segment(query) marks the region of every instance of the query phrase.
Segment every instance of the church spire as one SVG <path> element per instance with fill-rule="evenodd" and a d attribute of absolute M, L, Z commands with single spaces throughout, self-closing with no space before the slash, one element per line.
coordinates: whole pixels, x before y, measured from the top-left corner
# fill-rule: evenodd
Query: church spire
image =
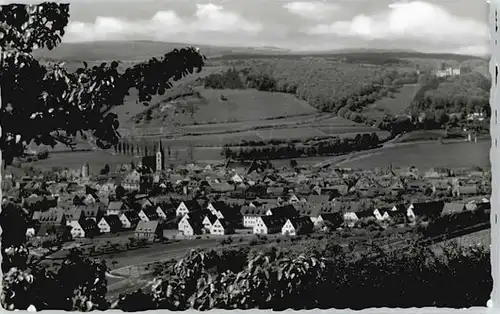
<path fill-rule="evenodd" d="M 163 153 L 163 149 L 162 145 L 161 136 L 159 138 L 158 152 L 159 152 Z"/>

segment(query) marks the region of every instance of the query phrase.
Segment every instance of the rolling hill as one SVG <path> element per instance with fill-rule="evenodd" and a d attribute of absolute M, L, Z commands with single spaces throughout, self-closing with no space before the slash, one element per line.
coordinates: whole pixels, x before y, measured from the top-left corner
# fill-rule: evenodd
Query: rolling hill
<path fill-rule="evenodd" d="M 287 50 L 271 47 L 232 47 L 216 46 L 200 45 L 185 43 L 178 43 L 147 41 L 97 41 L 95 42 L 63 43 L 54 49 L 50 51 L 46 49 L 41 49 L 34 52 L 34 56 L 41 59 L 50 60 L 79 61 L 91 61 L 114 60 L 128 61 L 145 60 L 162 55 L 172 50 L 190 46 L 195 46 L 199 48 L 204 55 L 208 57 L 234 53 L 248 53 L 252 54 L 271 53 L 285 53 Z"/>

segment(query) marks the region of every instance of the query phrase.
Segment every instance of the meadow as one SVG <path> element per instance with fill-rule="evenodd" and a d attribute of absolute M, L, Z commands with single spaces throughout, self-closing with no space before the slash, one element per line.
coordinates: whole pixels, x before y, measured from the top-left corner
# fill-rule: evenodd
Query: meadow
<path fill-rule="evenodd" d="M 290 94 L 273 92 L 264 92 L 252 89 L 238 90 L 232 90 L 226 89 L 222 90 L 206 89 L 199 89 L 201 95 L 207 102 L 208 106 L 200 107 L 195 117 L 196 121 L 200 120 L 206 122 L 221 122 L 262 120 L 283 117 L 287 117 L 308 114 L 313 114 L 317 111 L 306 102 Z M 222 95 L 228 100 L 220 100 Z"/>
<path fill-rule="evenodd" d="M 181 126 L 189 125 L 208 124 L 256 121 L 316 114 L 317 111 L 305 102 L 289 94 L 258 91 L 253 89 L 237 90 L 225 89 L 221 90 L 207 89 L 200 87 L 194 87 L 192 93 L 183 95 L 171 100 L 163 100 L 149 110 L 145 110 L 132 118 L 136 123 L 146 127 L 162 125 L 166 120 Z"/>
<path fill-rule="evenodd" d="M 491 166 L 489 153 L 491 146 L 491 140 L 482 140 L 477 143 L 462 142 L 443 144 L 438 142 L 422 143 L 415 143 L 412 145 L 406 145 L 387 148 L 373 153 L 367 152 L 366 154 L 351 160 L 346 160 L 338 165 L 342 167 L 366 169 L 381 168 L 386 168 L 390 166 L 399 167 L 403 167 L 414 166 L 420 169 L 428 169 L 433 167 L 456 168 L 464 168 L 477 166 L 487 168 Z"/>
<path fill-rule="evenodd" d="M 290 126 L 301 125 L 311 123 L 321 123 L 322 120 L 330 117 L 330 114 L 322 114 L 316 113 L 290 117 L 273 119 L 252 121 L 243 122 L 223 123 L 189 125 L 181 127 L 184 134 L 189 134 L 223 133 L 240 131 L 261 128 L 281 126 Z"/>
<path fill-rule="evenodd" d="M 372 104 L 367 105 L 363 110 L 366 115 L 376 119 L 380 118 L 386 115 L 390 116 L 394 116 L 402 113 L 409 107 L 418 87 L 416 84 L 409 84 L 404 86 L 392 97 L 385 97 L 379 100 Z"/>

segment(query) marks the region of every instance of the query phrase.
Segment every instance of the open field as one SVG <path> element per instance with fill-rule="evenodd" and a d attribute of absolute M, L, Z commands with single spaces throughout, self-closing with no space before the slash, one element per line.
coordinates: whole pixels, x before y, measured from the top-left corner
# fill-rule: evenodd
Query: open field
<path fill-rule="evenodd" d="M 273 129 L 259 130 L 255 132 L 261 138 L 264 140 L 269 140 L 273 139 L 280 140 L 304 140 L 316 137 L 323 137 L 328 136 L 322 132 L 315 128 L 309 127 L 302 127 L 300 128 Z"/>
<path fill-rule="evenodd" d="M 327 118 L 321 120 L 314 124 L 318 127 L 328 127 L 332 126 L 339 127 L 366 127 L 366 125 L 364 124 L 355 122 L 342 117 L 332 115 L 331 117 Z"/>
<path fill-rule="evenodd" d="M 339 166 L 351 168 L 370 169 L 378 167 L 385 168 L 391 165 L 395 167 L 404 167 L 413 166 L 423 169 L 428 169 L 434 167 L 458 168 L 479 166 L 480 167 L 490 167 L 489 155 L 491 144 L 491 140 L 484 140 L 477 143 L 461 142 L 446 144 L 442 144 L 438 142 L 422 143 L 416 143 L 413 145 L 408 145 L 385 148 L 372 153 L 368 151 L 360 157 L 342 162 Z"/>
<path fill-rule="evenodd" d="M 246 131 L 248 132 L 241 132 L 221 134 L 211 134 L 191 136 L 183 136 L 173 139 L 164 140 L 163 143 L 168 146 L 177 147 L 185 147 L 190 145 L 195 146 L 222 146 L 226 144 L 230 144 L 235 145 L 239 144 L 242 140 L 251 141 L 260 141 L 263 139 L 254 132 Z"/>
<path fill-rule="evenodd" d="M 226 89 L 218 90 L 196 87 L 191 95 L 186 94 L 173 100 L 160 102 L 149 110 L 137 115 L 133 119 L 136 123 L 149 127 L 160 126 L 167 120 L 180 126 L 198 124 L 255 121 L 314 114 L 316 110 L 305 102 L 290 94 L 266 92 L 250 89 L 240 90 Z M 151 118 L 146 118 L 148 112 Z"/>
<path fill-rule="evenodd" d="M 417 141 L 432 140 L 438 140 L 438 139 L 446 137 L 446 131 L 444 130 L 425 130 L 421 131 L 415 131 L 408 133 L 404 134 L 394 141 L 396 143 L 400 143 Z"/>
<path fill-rule="evenodd" d="M 293 95 L 284 93 L 264 92 L 251 89 L 241 90 L 231 90 L 227 89 L 223 90 L 204 89 L 200 89 L 201 96 L 207 100 L 209 106 L 200 108 L 196 115 L 202 116 L 206 122 L 224 122 L 233 120 L 240 121 L 245 121 L 262 120 L 266 119 L 316 113 L 316 110 L 304 101 L 299 99 Z M 220 100 L 222 95 L 228 100 Z"/>
<path fill-rule="evenodd" d="M 410 84 L 402 87 L 399 92 L 395 93 L 393 98 L 389 97 L 385 97 L 379 100 L 374 103 L 369 105 L 364 108 L 363 113 L 372 118 L 377 118 L 382 117 L 386 115 L 392 116 L 403 113 L 409 106 L 414 97 L 416 90 L 419 87 L 415 84 Z"/>
<path fill-rule="evenodd" d="M 304 115 L 282 118 L 262 120 L 226 123 L 187 125 L 182 127 L 182 131 L 186 134 L 196 134 L 219 133 L 223 133 L 241 131 L 250 129 L 281 126 L 292 126 L 306 124 L 318 121 L 329 118 L 331 114 L 306 114 Z"/>

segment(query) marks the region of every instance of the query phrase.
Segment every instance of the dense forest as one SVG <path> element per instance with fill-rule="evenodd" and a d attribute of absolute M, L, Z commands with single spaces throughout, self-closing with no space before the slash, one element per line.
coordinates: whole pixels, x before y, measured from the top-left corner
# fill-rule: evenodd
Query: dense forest
<path fill-rule="evenodd" d="M 489 98 L 491 83 L 488 79 L 478 72 L 473 72 L 453 77 L 445 78 L 434 78 L 426 76 L 422 76 L 420 80 L 421 88 L 415 97 L 411 107 L 412 112 L 420 113 L 427 111 L 441 111 L 447 115 L 457 113 L 468 114 L 478 112 L 489 113 Z"/>

